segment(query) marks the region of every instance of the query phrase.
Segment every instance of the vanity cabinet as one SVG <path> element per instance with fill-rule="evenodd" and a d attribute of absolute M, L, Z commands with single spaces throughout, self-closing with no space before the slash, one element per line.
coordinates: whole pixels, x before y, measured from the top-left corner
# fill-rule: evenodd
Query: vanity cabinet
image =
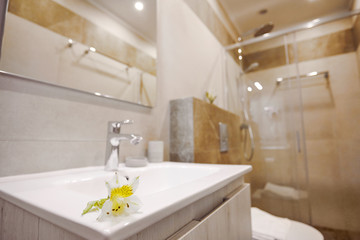
<path fill-rule="evenodd" d="M 251 215 L 250 210 L 251 206 L 250 193 L 250 185 L 245 183 L 243 177 L 240 177 L 213 193 L 195 202 L 175 213 L 150 226 L 127 240 L 160 240 L 158 239 L 174 240 L 178 239 L 185 240 L 251 240 Z"/>
<path fill-rule="evenodd" d="M 251 240 L 250 196 L 250 186 L 244 182 L 243 176 L 241 176 L 210 194 L 188 205 L 140 231 L 126 240 L 173 240 L 177 239 L 190 240 L 216 240 L 220 239 L 229 240 Z M 79 233 L 75 232 L 71 232 L 57 225 L 56 222 L 50 222 L 39 216 L 33 214 L 12 203 L 0 198 L 0 240 L 21 240 L 25 239 L 34 240 L 41 240 L 45 239 L 58 240 L 81 240 L 86 239 Z M 110 238 L 113 239 L 123 239 L 120 235 Z M 101 238 L 105 240 L 109 238 Z"/>
<path fill-rule="evenodd" d="M 169 238 L 167 240 L 174 240 L 178 239 L 185 240 L 192 240 L 205 239 L 210 240 L 227 239 L 246 240 L 251 239 L 251 230 L 250 205 L 250 188 L 248 184 L 244 184 L 244 185 L 230 194 L 225 198 L 223 203 L 207 215 L 201 219 L 192 221 L 178 232 Z"/>

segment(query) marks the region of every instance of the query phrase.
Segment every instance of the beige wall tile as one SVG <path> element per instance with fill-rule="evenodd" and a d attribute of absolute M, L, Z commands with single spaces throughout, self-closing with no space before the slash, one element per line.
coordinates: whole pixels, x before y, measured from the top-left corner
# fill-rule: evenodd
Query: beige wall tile
<path fill-rule="evenodd" d="M 202 163 L 240 164 L 241 141 L 240 129 L 241 119 L 239 116 L 208 103 L 195 98 L 188 98 L 186 99 L 180 99 L 172 101 L 171 106 L 171 154 L 171 161 L 192 161 Z M 228 136 L 228 152 L 220 152 L 219 122 L 227 124 Z"/>
<path fill-rule="evenodd" d="M 297 61 L 301 62 L 347 53 L 355 51 L 352 29 L 348 29 L 311 39 L 296 42 L 297 57 Z M 254 52 L 249 50 L 250 53 L 247 53 L 246 46 L 244 48 L 244 69 L 246 69 L 252 62 L 259 62 L 259 67 L 253 71 L 257 71 L 281 66 L 286 64 L 285 44 L 280 46 Z M 295 49 L 292 43 L 287 46 L 289 54 L 289 60 L 292 64 L 295 60 L 295 55 L 294 53 Z"/>
<path fill-rule="evenodd" d="M 309 111 L 307 107 L 304 107 L 304 112 L 303 117 L 304 115 L 305 134 L 307 140 L 326 139 L 333 138 L 335 135 L 334 131 L 335 127 L 334 120 L 335 114 L 334 108 L 328 108 L 318 105 L 318 107 Z"/>
<path fill-rule="evenodd" d="M 284 46 L 274 48 L 265 50 L 264 51 L 247 54 L 246 55 L 246 50 L 244 50 L 245 54 L 243 60 L 244 65 L 244 69 L 247 69 L 252 63 L 257 62 L 259 63 L 259 66 L 255 71 L 262 69 L 267 69 L 272 68 L 286 64 L 286 59 L 285 50 Z"/>
<path fill-rule="evenodd" d="M 56 141 L 0 141 L 0 156 L 2 160 L 0 163 L 0 175 L 3 176 L 13 175 L 25 173 L 32 173 L 62 169 L 75 168 L 85 166 L 103 165 L 105 161 L 105 144 L 102 142 L 74 142 L 68 141 L 64 142 Z"/>
<path fill-rule="evenodd" d="M 353 29 L 354 43 L 357 50 L 358 48 L 358 46 L 360 42 L 360 20 L 359 16 L 356 16 L 355 19 L 355 21 L 353 25 Z"/>
<path fill-rule="evenodd" d="M 307 145 L 309 180 L 310 183 L 309 188 L 310 200 L 313 224 L 317 226 L 324 226 L 339 229 L 347 229 L 347 227 L 344 223 L 346 216 L 342 210 L 341 178 L 340 171 L 337 141 L 330 139 L 323 139 L 319 140 L 306 140 Z"/>
<path fill-rule="evenodd" d="M 353 23 L 351 18 L 341 20 L 332 22 L 326 24 L 320 25 L 314 28 L 307 29 L 300 31 L 296 32 L 296 41 L 302 41 L 321 37 L 322 36 L 352 28 Z M 246 46 L 247 53 L 257 52 L 268 49 L 281 46 L 284 44 L 284 36 L 271 39 L 257 43 Z M 286 38 L 288 42 L 293 42 L 293 36 L 289 34 Z"/>
<path fill-rule="evenodd" d="M 320 182 L 324 183 L 328 182 L 330 184 L 337 180 L 334 179 L 339 178 L 340 171 L 339 173 L 338 157 L 338 150 L 336 140 L 331 139 L 310 140 L 310 139 L 306 141 L 307 152 L 308 154 L 307 159 L 308 157 L 309 174 L 310 182 Z"/>
<path fill-rule="evenodd" d="M 341 188 L 341 202 L 340 209 L 344 212 L 346 229 L 353 231 L 358 231 L 359 224 L 358 226 L 360 212 L 360 208 L 359 204 L 360 194 L 359 188 L 360 182 L 359 176 L 360 164 L 360 140 L 349 139 L 345 140 L 338 140 L 339 152 L 339 159 L 340 157 L 339 165 L 340 173 L 339 184 Z"/>
<path fill-rule="evenodd" d="M 355 49 L 353 38 L 351 30 L 343 30 L 345 31 L 340 31 L 336 33 L 332 33 L 328 35 L 322 36 L 315 39 L 306 40 L 301 42 L 297 43 L 297 47 L 298 51 L 297 50 L 298 61 L 304 61 L 326 57 L 344 53 L 353 52 Z"/>
<path fill-rule="evenodd" d="M 360 140 L 360 97 L 355 97 L 351 99 L 346 99 L 342 100 L 338 99 L 337 102 L 336 115 L 334 120 L 336 125 L 335 130 L 336 137 L 342 139 Z"/>
<path fill-rule="evenodd" d="M 195 162 L 224 163 L 240 163 L 240 158 L 239 154 L 241 146 L 241 138 L 240 131 L 241 119 L 239 116 L 219 108 L 217 106 L 195 99 L 193 100 L 194 107 L 194 142 Z M 226 152 L 220 152 L 219 122 L 227 124 L 228 138 L 228 143 L 229 150 Z"/>

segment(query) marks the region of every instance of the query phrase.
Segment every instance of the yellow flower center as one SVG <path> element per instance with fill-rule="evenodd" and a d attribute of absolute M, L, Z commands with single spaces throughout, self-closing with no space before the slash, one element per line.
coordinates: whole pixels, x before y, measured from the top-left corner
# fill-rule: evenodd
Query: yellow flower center
<path fill-rule="evenodd" d="M 121 187 L 112 189 L 111 192 L 111 201 L 113 201 L 117 198 L 125 198 L 131 196 L 133 194 L 132 187 L 128 185 L 124 185 Z"/>
<path fill-rule="evenodd" d="M 116 216 L 120 215 L 124 212 L 126 205 L 126 203 L 125 202 L 118 199 L 112 202 L 113 203 L 111 211 L 112 214 Z"/>

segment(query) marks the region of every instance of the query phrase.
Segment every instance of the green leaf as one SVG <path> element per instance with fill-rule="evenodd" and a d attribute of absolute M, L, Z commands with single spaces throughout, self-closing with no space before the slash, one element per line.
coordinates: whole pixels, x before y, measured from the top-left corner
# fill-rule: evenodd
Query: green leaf
<path fill-rule="evenodd" d="M 96 201 L 92 201 L 88 202 L 86 208 L 83 210 L 82 215 L 83 215 L 91 211 L 93 211 L 98 210 L 102 208 L 105 202 L 105 201 L 109 199 L 109 196 L 108 198 L 104 198 Z"/>

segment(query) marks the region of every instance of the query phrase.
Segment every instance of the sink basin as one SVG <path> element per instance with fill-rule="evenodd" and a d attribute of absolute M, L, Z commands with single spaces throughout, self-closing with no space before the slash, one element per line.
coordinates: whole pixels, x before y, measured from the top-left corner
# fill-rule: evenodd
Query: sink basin
<path fill-rule="evenodd" d="M 193 202 L 214 192 L 239 177 L 251 171 L 251 166 L 241 165 L 221 165 L 165 162 L 150 164 L 146 167 L 136 168 L 128 168 L 123 165 L 119 167 L 119 174 L 131 177 L 140 176 L 140 184 L 135 194 L 142 200 L 143 206 L 138 212 L 128 216 L 117 217 L 115 221 L 101 222 L 95 221 L 100 212 L 92 212 L 82 216 L 81 214 L 87 203 L 107 196 L 107 190 L 105 186 L 105 181 L 111 179 L 115 173 L 103 171 L 103 167 L 90 167 L 34 174 L 23 175 L 0 178 L 0 198 L 10 202 L 32 213 L 69 231 L 82 236 L 87 239 L 125 239 L 140 231 Z"/>

